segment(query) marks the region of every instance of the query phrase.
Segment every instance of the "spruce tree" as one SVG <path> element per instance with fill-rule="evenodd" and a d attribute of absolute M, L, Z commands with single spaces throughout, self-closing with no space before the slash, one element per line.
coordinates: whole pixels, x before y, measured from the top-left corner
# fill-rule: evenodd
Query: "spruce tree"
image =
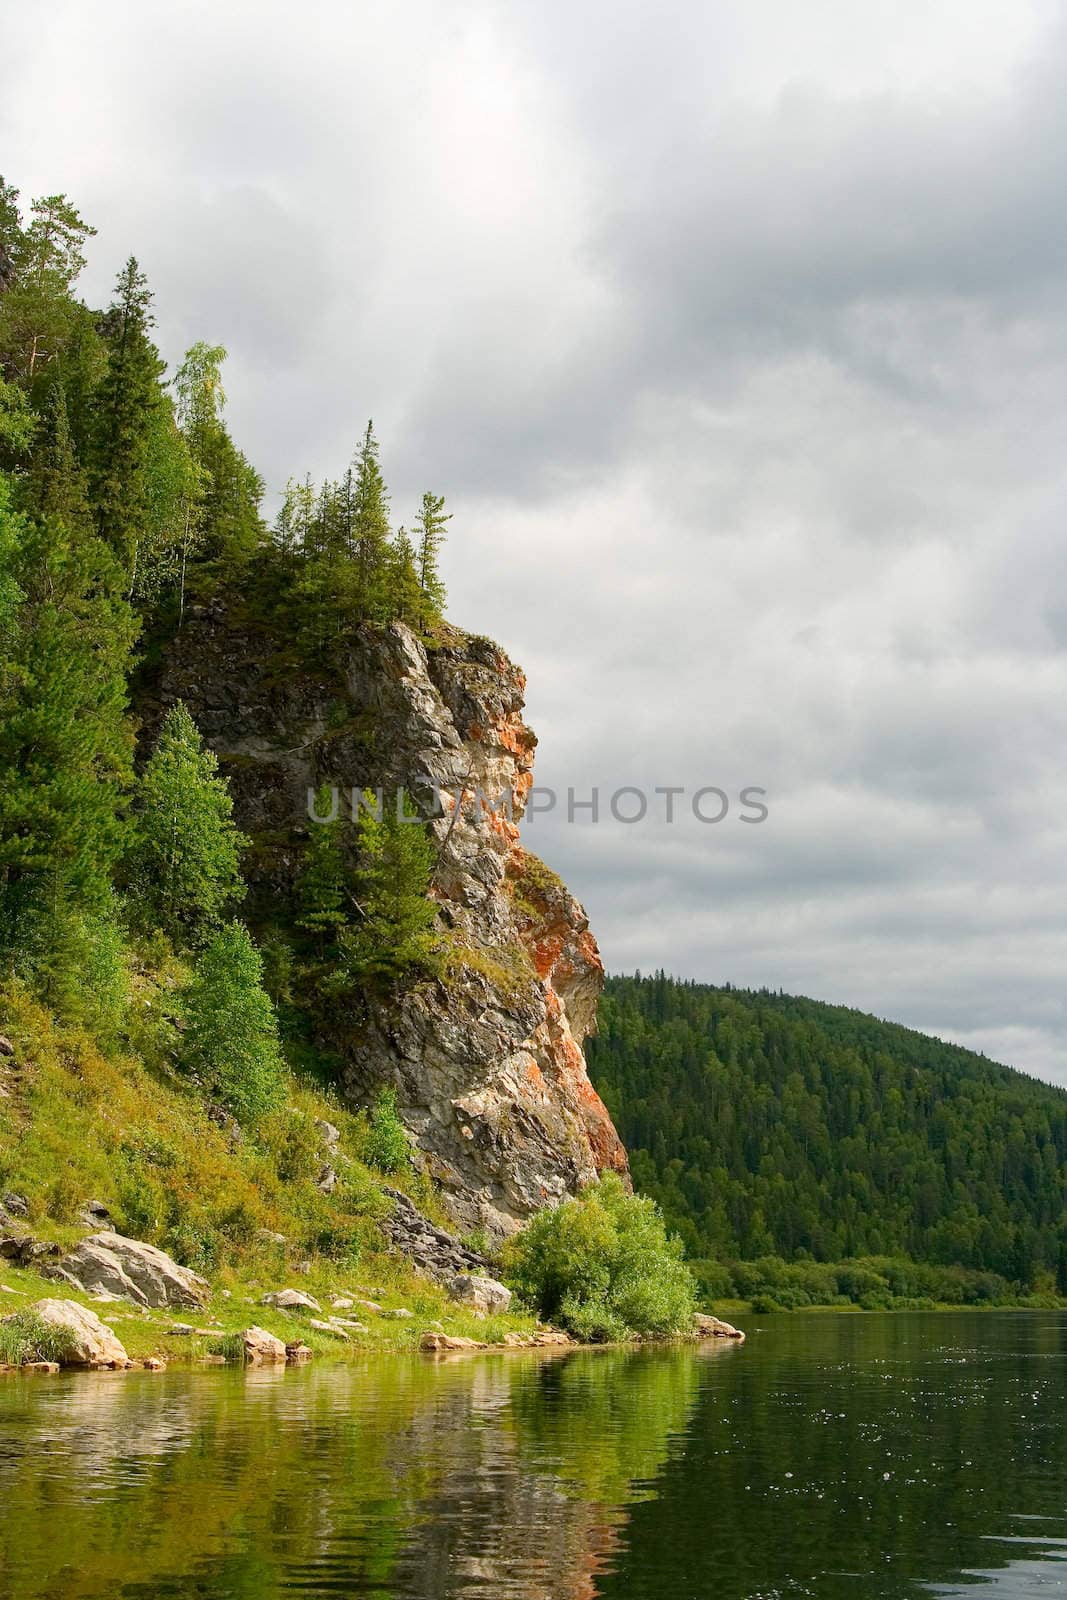
<path fill-rule="evenodd" d="M 219 776 L 216 756 L 205 749 L 195 723 L 181 701 L 167 715 L 155 750 L 138 784 L 136 834 L 130 869 L 142 913 L 155 917 L 164 931 L 181 943 L 197 943 L 216 925 L 225 909 L 245 893 L 239 870 L 239 853 L 249 842 L 234 825 L 228 783 Z"/>
<path fill-rule="evenodd" d="M 437 969 L 435 926 L 437 906 L 428 894 L 435 859 L 433 844 L 424 826 L 413 815 L 401 790 L 396 805 L 383 804 L 381 820 L 373 813 L 374 797 L 367 791 L 357 825 L 360 858 L 357 895 L 361 919 L 354 927 L 341 933 L 341 945 L 346 968 L 361 979 L 394 978 L 413 973 L 431 973 Z M 397 816 L 399 806 L 406 821 Z"/>
<path fill-rule="evenodd" d="M 164 402 L 159 380 L 164 367 L 148 334 L 153 322 L 150 291 L 135 258 L 131 257 L 117 280 L 116 297 L 105 320 L 109 362 L 95 404 L 96 424 L 95 428 L 92 496 L 98 531 L 127 571 L 131 590 L 136 587 L 140 552 L 149 532 L 147 479 L 155 410 Z"/>
<path fill-rule="evenodd" d="M 353 522 L 357 575 L 357 599 L 363 614 L 373 617 L 381 615 L 388 609 L 385 591 L 390 531 L 387 493 L 379 461 L 379 447 L 373 431 L 373 423 L 369 421 L 355 460 L 355 479 L 353 497 Z"/>
<path fill-rule="evenodd" d="M 285 1099 L 285 1072 L 274 1009 L 263 985 L 263 962 L 246 929 L 235 921 L 216 933 L 199 957 L 191 984 L 183 996 L 186 1026 L 181 1053 L 183 1064 L 198 1075 L 209 1090 L 219 1096 L 242 1123 L 255 1123 Z"/>
<path fill-rule="evenodd" d="M 387 592 L 392 612 L 402 620 L 417 627 L 426 618 L 428 613 L 427 603 L 416 572 L 416 552 L 405 527 L 400 527 L 388 550 Z"/>

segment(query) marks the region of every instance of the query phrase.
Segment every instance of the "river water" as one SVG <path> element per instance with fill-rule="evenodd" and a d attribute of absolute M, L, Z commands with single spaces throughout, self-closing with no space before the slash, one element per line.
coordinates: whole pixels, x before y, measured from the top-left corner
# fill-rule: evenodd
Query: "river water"
<path fill-rule="evenodd" d="M 276 1372 L 204 1371 L 0 1379 L 0 1595 L 5 1600 L 190 1597 L 202 1600 L 483 1597 L 487 1600 L 687 1600 L 770 1600 L 774 1597 L 1051 1596 L 1067 1591 L 1067 1316 L 1053 1313 L 790 1315 L 750 1319 L 747 1345 L 437 1357 L 368 1357 L 363 1364 Z"/>

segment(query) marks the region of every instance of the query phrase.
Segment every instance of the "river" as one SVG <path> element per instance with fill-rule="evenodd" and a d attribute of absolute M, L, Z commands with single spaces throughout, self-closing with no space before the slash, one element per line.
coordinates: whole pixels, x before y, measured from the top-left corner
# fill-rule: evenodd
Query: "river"
<path fill-rule="evenodd" d="M 0 1595 L 5 1600 L 162 1600 L 269 1600 L 272 1596 L 520 1600 L 776 1600 L 780 1597 L 1049 1596 L 1067 1589 L 1067 1315 L 1040 1313 L 792 1315 L 748 1319 L 748 1344 L 399 1358 L 276 1372 L 209 1370 L 0 1379 Z"/>

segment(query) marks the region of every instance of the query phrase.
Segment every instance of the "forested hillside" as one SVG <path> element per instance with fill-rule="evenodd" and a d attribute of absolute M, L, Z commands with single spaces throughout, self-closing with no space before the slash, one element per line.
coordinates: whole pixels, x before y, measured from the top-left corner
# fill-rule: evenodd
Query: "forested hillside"
<path fill-rule="evenodd" d="M 659 1200 L 693 1256 L 730 1262 L 776 1256 L 788 1261 L 838 1262 L 861 1257 L 899 1257 L 996 1276 L 1020 1287 L 1067 1285 L 1067 1094 L 958 1047 L 857 1012 L 801 998 L 679 982 L 661 975 L 610 978 L 601 1004 L 599 1035 L 589 1046 L 590 1071 L 627 1143 L 636 1185 Z"/>

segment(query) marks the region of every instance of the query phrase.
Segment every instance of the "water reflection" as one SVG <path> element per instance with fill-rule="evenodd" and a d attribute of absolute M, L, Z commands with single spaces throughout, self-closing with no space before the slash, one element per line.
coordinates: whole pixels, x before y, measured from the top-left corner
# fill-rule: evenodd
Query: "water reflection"
<path fill-rule="evenodd" d="M 1067 1317 L 1039 1314 L 994 1316 L 788 1317 L 768 1319 L 744 1347 L 513 1353 L 447 1361 L 369 1358 L 360 1366 L 289 1371 L 96 1375 L 0 1383 L 0 1597 L 4 1600 L 195 1596 L 203 1600 L 270 1600 L 274 1596 L 373 1596 L 377 1600 L 550 1600 L 817 1597 L 966 1595 L 993 1590 L 1014 1600 L 1067 1587 Z"/>
<path fill-rule="evenodd" d="M 698 1384 L 689 1351 L 512 1354 L 452 1362 L 370 1360 L 363 1366 L 284 1373 L 168 1373 L 165 1377 L 101 1375 L 13 1382 L 0 1392 L 0 1594 L 13 1597 L 141 1595 L 266 1596 L 299 1591 L 308 1595 L 590 1597 L 632 1493 L 641 1495 L 669 1453 L 672 1436 L 683 1432 Z"/>

